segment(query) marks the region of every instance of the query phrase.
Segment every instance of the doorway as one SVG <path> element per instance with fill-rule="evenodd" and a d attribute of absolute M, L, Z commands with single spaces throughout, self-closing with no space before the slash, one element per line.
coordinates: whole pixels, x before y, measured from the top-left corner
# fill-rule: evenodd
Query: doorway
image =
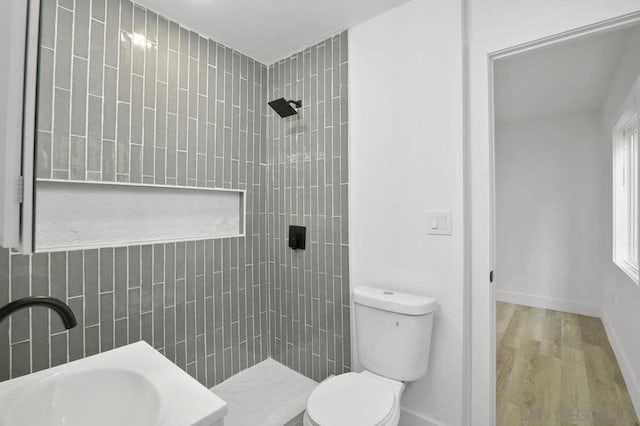
<path fill-rule="evenodd" d="M 628 24 L 511 50 L 492 57 L 494 180 L 493 220 L 493 260 L 495 271 L 496 420 L 498 425 L 525 424 L 638 424 L 637 410 L 640 402 L 637 378 L 640 374 L 640 366 L 630 361 L 640 353 L 629 325 L 639 319 L 631 301 L 640 301 L 640 286 L 613 262 L 613 200 L 615 169 L 612 134 L 640 72 L 640 25 Z"/>

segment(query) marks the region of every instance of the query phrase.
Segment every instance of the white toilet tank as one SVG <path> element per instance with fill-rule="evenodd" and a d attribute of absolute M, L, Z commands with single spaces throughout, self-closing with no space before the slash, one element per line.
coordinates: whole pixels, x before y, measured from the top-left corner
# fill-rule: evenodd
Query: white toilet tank
<path fill-rule="evenodd" d="M 414 381 L 424 376 L 427 372 L 434 314 L 438 307 L 437 301 L 431 298 L 371 287 L 363 286 L 354 289 L 353 295 L 358 355 L 364 368 L 381 376 L 400 381 Z"/>

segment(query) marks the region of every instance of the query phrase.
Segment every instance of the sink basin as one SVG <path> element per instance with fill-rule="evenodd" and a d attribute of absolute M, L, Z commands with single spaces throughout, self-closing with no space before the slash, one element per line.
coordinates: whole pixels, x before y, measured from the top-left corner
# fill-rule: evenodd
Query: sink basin
<path fill-rule="evenodd" d="M 179 425 L 212 426 L 221 425 L 228 409 L 226 403 L 146 343 L 139 342 L 73 362 L 0 383 L 0 426 L 170 426 Z"/>
<path fill-rule="evenodd" d="M 7 423 L 13 425 L 23 424 L 27 425 L 76 426 L 85 426 L 89 423 L 96 426 L 121 425 L 151 425 L 157 423 L 161 397 L 150 381 L 138 373 L 121 369 L 97 369 L 80 372 L 70 373 L 59 372 L 29 387 L 9 410 L 6 416 Z"/>

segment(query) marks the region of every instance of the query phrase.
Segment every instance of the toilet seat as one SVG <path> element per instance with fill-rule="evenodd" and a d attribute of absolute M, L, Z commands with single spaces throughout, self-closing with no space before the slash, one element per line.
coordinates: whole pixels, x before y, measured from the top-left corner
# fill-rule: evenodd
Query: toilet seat
<path fill-rule="evenodd" d="M 325 426 L 373 426 L 385 424 L 394 414 L 398 404 L 393 387 L 386 381 L 374 378 L 370 375 L 355 373 L 351 372 L 339 375 L 326 380 L 320 384 L 310 395 L 307 405 L 307 414 L 314 424 Z"/>

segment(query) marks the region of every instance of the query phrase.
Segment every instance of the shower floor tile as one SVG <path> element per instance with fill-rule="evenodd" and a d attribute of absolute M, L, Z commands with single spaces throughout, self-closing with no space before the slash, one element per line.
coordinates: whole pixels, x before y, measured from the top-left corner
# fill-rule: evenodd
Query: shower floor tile
<path fill-rule="evenodd" d="M 281 426 L 287 424 L 298 416 L 304 411 L 308 397 L 318 383 L 269 358 L 262 362 L 242 371 L 210 390 L 227 402 L 229 410 L 228 414 L 224 419 L 225 426 Z"/>

